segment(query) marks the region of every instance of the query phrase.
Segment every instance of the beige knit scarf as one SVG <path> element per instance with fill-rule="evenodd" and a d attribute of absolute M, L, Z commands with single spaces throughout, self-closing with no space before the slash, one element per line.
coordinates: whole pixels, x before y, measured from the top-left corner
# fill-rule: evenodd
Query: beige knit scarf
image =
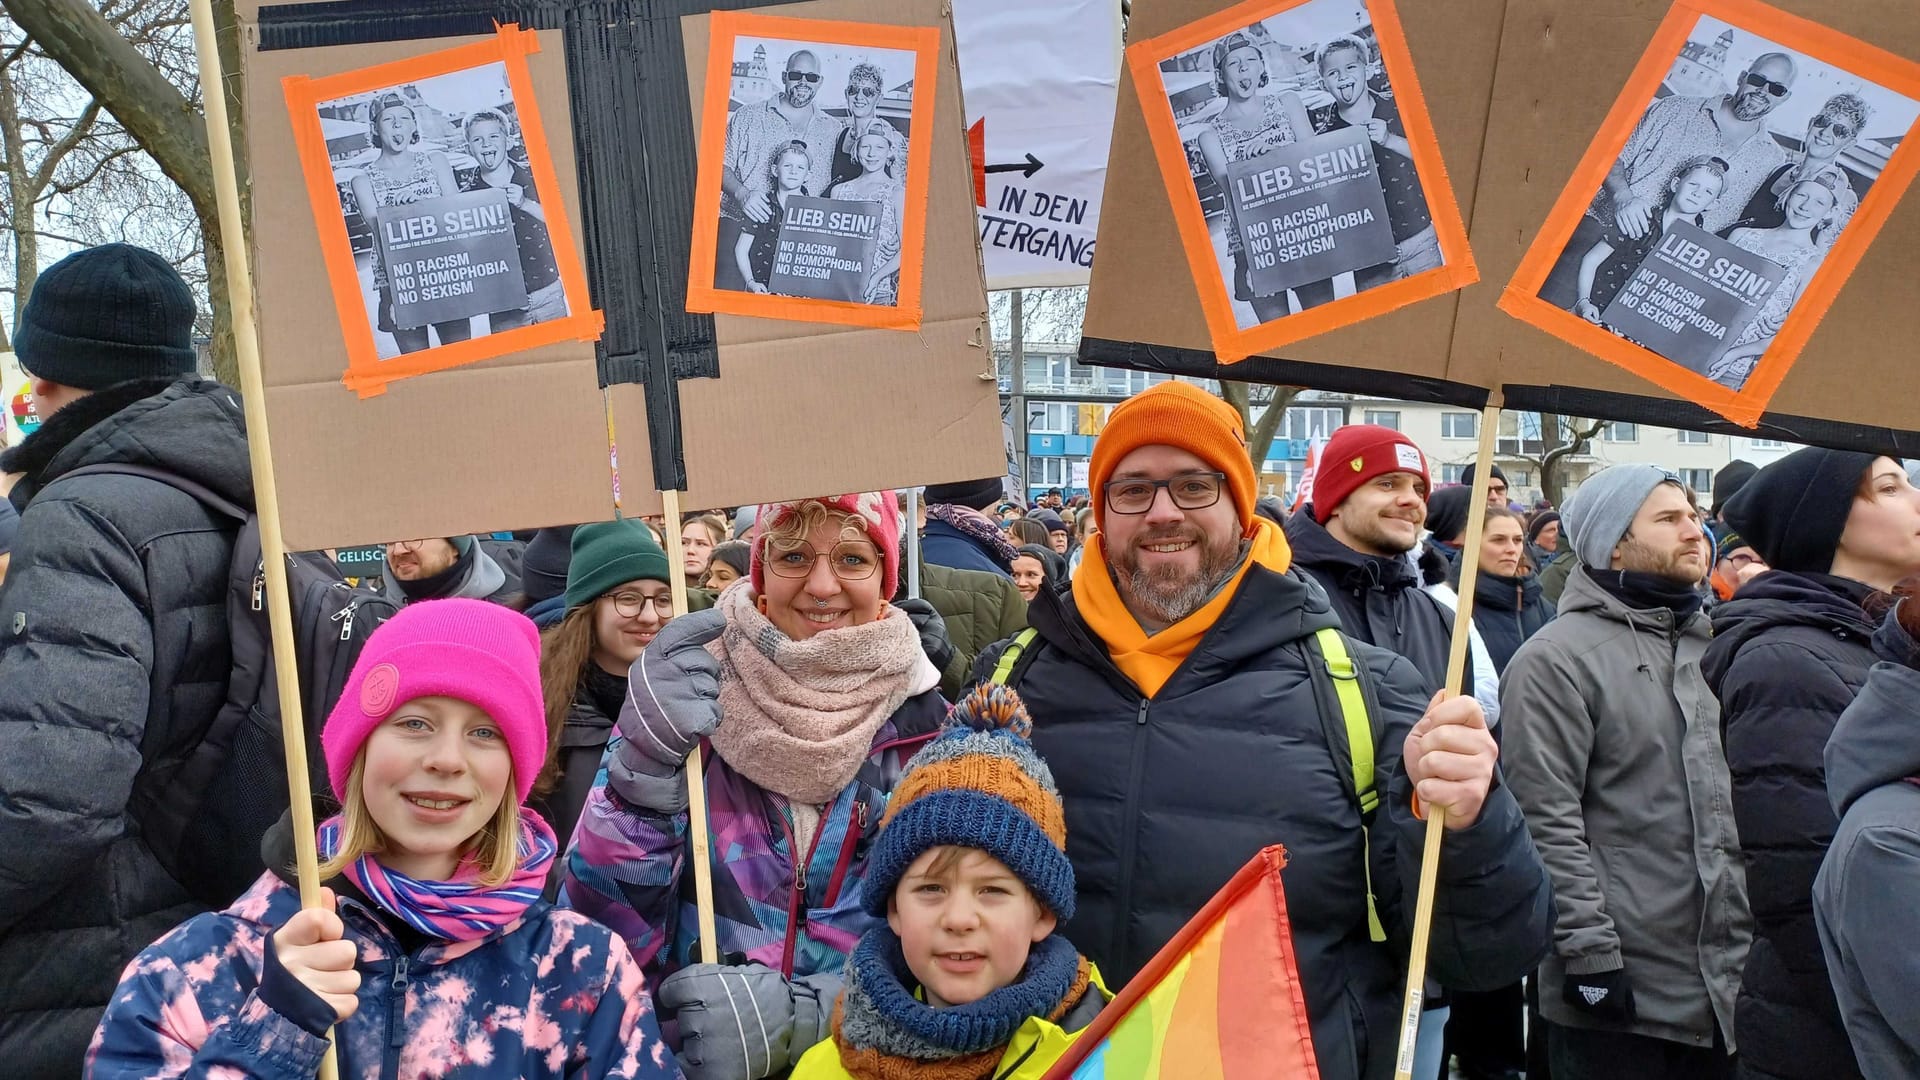
<path fill-rule="evenodd" d="M 857 626 L 827 631 L 802 641 L 791 640 L 758 611 L 754 591 L 744 586 L 723 591 L 717 602 L 725 617 L 725 630 L 706 647 L 720 660 L 719 699 L 722 719 L 710 742 L 729 766 L 759 786 L 810 807 L 831 802 L 849 784 L 868 755 L 876 732 L 908 698 L 938 686 L 939 674 L 923 652 L 915 625 L 905 613 L 888 605 L 877 620 Z"/>

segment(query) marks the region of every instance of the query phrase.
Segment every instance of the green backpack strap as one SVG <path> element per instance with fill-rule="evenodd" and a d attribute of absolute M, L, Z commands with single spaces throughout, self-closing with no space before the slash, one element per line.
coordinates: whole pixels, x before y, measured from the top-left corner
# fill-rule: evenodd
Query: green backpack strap
<path fill-rule="evenodd" d="M 1373 729 L 1359 668 L 1353 658 L 1342 633 L 1336 628 L 1327 627 L 1317 631 L 1313 637 L 1320 657 L 1331 680 L 1342 718 L 1351 764 L 1354 789 L 1363 819 L 1363 847 L 1370 853 L 1370 829 L 1365 823 L 1380 804 L 1375 785 L 1375 754 Z M 1388 937 L 1378 915 L 1375 891 L 1372 884 L 1370 859 L 1363 855 L 1363 866 L 1366 877 L 1368 926 L 1371 940 L 1383 943 Z"/>
<path fill-rule="evenodd" d="M 989 679 L 991 685 L 1006 686 L 1022 655 L 1039 634 L 1036 629 L 1029 627 L 1015 634 L 1006 648 L 1002 653 Z"/>

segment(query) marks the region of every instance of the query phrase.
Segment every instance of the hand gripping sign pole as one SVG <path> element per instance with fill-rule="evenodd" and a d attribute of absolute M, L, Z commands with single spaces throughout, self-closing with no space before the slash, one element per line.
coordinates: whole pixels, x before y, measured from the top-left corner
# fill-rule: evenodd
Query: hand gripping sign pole
<path fill-rule="evenodd" d="M 686 760 L 686 781 L 688 789 L 689 830 L 692 852 L 701 963 L 719 963 L 710 856 L 711 846 L 701 749 L 697 744 Z M 681 524 L 680 490 L 670 487 L 661 489 L 671 600 L 675 619 L 684 616 L 688 610 L 687 588 L 684 571 L 684 548 Z"/>
<path fill-rule="evenodd" d="M 1480 417 L 1479 444 L 1460 565 L 1458 597 L 1443 696 L 1454 696 L 1466 675 L 1480 548 L 1503 395 L 1497 390 L 1492 391 Z M 1394 1080 L 1412 1080 L 1417 1033 L 1422 1011 L 1427 958 L 1441 845 L 1444 835 L 1446 813 L 1442 807 L 1429 806 L 1409 959 Z"/>
<path fill-rule="evenodd" d="M 279 693 L 282 743 L 287 772 L 298 885 L 302 909 L 322 904 L 307 756 L 307 748 L 287 577 L 287 566 L 272 459 L 255 316 L 251 272 L 211 0 L 192 0 L 191 8 L 229 294 L 234 347 L 237 355 L 261 543 L 266 597 Z M 319 1069 L 320 1080 L 334 1080 L 338 1069 L 333 1046 L 329 1046 Z"/>

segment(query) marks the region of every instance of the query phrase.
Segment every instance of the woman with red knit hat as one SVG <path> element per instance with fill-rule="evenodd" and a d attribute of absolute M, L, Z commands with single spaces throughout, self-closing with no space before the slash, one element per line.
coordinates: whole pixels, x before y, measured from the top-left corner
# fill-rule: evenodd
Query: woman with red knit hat
<path fill-rule="evenodd" d="M 901 530 L 896 495 L 889 490 L 762 505 L 753 536 L 749 578 L 723 589 L 713 610 L 679 617 L 661 629 L 633 667 L 619 729 L 577 827 L 563 885 L 563 902 L 608 925 L 625 938 L 659 988 L 656 996 L 689 1077 L 739 1077 L 777 1075 L 828 1033 L 829 1012 L 849 950 L 878 921 L 862 906 L 865 854 L 908 758 L 937 731 L 947 709 L 914 621 L 888 601 L 897 587 Z M 719 964 L 699 963 L 698 921 L 688 839 L 687 758 L 703 746 Z"/>

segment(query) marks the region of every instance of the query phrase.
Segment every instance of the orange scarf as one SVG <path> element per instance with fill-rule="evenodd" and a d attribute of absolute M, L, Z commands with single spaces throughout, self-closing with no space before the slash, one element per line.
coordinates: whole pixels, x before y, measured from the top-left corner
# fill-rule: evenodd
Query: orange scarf
<path fill-rule="evenodd" d="M 1291 549 L 1281 529 L 1265 518 L 1256 518 L 1248 557 L 1206 604 L 1179 622 L 1153 635 L 1147 634 L 1122 601 L 1104 557 L 1104 533 L 1090 536 L 1082 562 L 1073 579 L 1072 589 L 1077 609 L 1090 628 L 1104 641 L 1113 661 L 1148 699 L 1156 696 L 1226 609 L 1250 566 L 1256 563 L 1278 573 L 1285 573 L 1291 564 Z"/>

